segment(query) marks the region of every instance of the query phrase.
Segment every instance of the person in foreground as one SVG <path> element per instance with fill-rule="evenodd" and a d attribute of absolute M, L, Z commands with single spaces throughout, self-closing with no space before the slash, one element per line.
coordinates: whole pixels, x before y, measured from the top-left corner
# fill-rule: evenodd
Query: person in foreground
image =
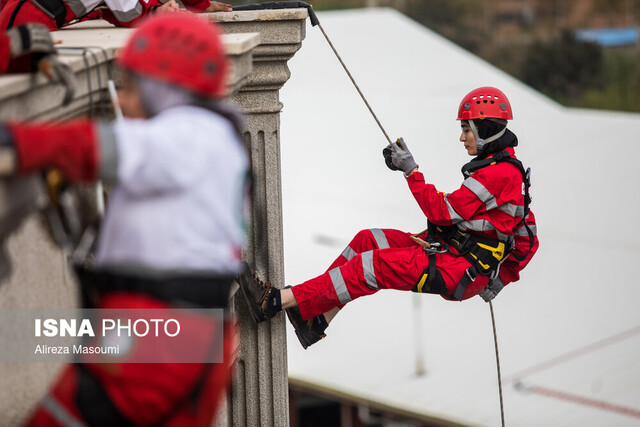
<path fill-rule="evenodd" d="M 279 289 L 253 275 L 247 265 L 238 280 L 254 321 L 260 322 L 273 318 L 280 310 L 285 310 L 302 345 L 306 348 L 323 338 L 328 324 L 340 309 L 354 299 L 388 289 L 438 294 L 450 301 L 461 301 L 479 294 L 485 301 L 491 301 L 505 285 L 519 280 L 519 275 L 535 254 L 539 245 L 534 214 L 529 208 L 529 172 L 516 157 L 514 148 L 519 144 L 516 135 L 507 128 L 508 121 L 513 118 L 511 104 L 504 93 L 494 87 L 481 87 L 465 95 L 459 106 L 458 117 L 462 130 L 460 140 L 473 160 L 463 166 L 462 171 L 464 180 L 460 188 L 450 193 L 439 192 L 434 185 L 427 183 L 405 142 L 401 138 L 383 150 L 385 162 L 389 169 L 403 171 L 410 190 L 428 220 L 428 228 L 417 235 L 394 229 L 372 229 L 360 231 L 324 274 L 296 286 Z"/>
<path fill-rule="evenodd" d="M 118 99 L 125 117 L 110 124 L 81 119 L 60 123 L 0 122 L 0 176 L 24 175 L 57 167 L 70 183 L 89 182 L 101 179 L 112 186 L 93 254 L 76 264 L 85 309 L 153 309 L 166 311 L 178 308 L 228 310 L 229 293 L 238 271 L 245 234 L 244 208 L 248 182 L 248 156 L 239 135 L 240 117 L 225 101 L 227 61 L 217 26 L 186 12 L 150 17 L 134 32 L 116 60 L 124 73 Z M 203 325 L 188 336 L 187 349 L 170 346 L 147 348 L 135 336 L 121 344 L 126 356 L 109 363 L 70 363 L 26 425 L 33 426 L 68 425 L 119 425 L 211 426 L 218 404 L 230 382 L 235 335 L 231 318 L 206 330 L 211 323 L 187 316 L 177 339 L 184 336 L 187 325 Z M 222 363 L 208 363 L 209 358 L 182 364 L 186 352 L 205 354 L 220 350 Z M 159 363 L 143 363 L 146 356 L 165 356 Z M 215 342 L 213 334 L 224 339 Z"/>

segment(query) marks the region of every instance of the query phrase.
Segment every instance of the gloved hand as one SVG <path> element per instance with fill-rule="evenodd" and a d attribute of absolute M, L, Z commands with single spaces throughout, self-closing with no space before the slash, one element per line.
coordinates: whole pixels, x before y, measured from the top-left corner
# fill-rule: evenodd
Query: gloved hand
<path fill-rule="evenodd" d="M 390 144 L 383 151 L 383 155 L 385 159 L 385 162 L 391 170 L 399 170 L 403 171 L 406 177 L 416 168 L 420 166 L 416 163 L 403 138 L 399 138 L 397 141 Z"/>
<path fill-rule="evenodd" d="M 493 300 L 497 295 L 504 287 L 503 283 L 499 276 L 493 278 L 487 287 L 482 291 L 479 294 L 485 302 L 489 302 Z"/>
<path fill-rule="evenodd" d="M 57 56 L 53 44 L 49 31 L 45 26 L 38 24 L 25 24 L 8 30 L 6 33 L 10 40 L 10 55 L 12 59 L 22 55 L 28 54 L 32 54 L 32 71 L 40 71 L 44 73 L 50 81 L 58 82 L 65 87 L 65 95 L 63 101 L 63 106 L 66 106 L 74 98 L 76 82 L 74 73 L 67 64 L 62 63 Z"/>
<path fill-rule="evenodd" d="M 39 24 L 25 24 L 8 30 L 6 33 L 10 40 L 10 55 L 12 59 L 22 55 L 33 53 L 49 54 L 54 53 L 53 43 L 48 29 L 44 26 Z"/>
<path fill-rule="evenodd" d="M 61 85 L 65 87 L 65 94 L 62 103 L 63 107 L 67 105 L 74 99 L 76 84 L 75 74 L 68 65 L 60 61 L 56 54 L 52 53 L 40 59 L 38 63 L 38 68 L 49 80 L 60 83 Z"/>

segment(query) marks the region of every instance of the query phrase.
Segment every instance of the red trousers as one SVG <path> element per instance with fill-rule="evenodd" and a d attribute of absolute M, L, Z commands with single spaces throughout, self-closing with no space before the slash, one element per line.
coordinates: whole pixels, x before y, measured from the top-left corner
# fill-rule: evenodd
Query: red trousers
<path fill-rule="evenodd" d="M 409 233 L 392 229 L 372 229 L 360 231 L 325 273 L 292 288 L 302 316 L 306 320 L 347 303 L 359 297 L 372 294 L 382 289 L 393 289 L 409 291 L 416 285 L 429 265 L 429 257 L 422 247 L 412 240 Z M 457 257 L 449 253 L 436 255 L 436 265 L 443 278 L 448 293 L 452 294 L 470 263 L 462 257 Z M 462 299 L 467 299 L 480 293 L 488 285 L 488 277 L 479 276 L 466 288 Z"/>
<path fill-rule="evenodd" d="M 89 363 L 68 365 L 50 392 L 36 409 L 26 426 L 113 425 L 145 426 L 149 425 L 210 427 L 213 421 L 224 394 L 230 385 L 236 338 L 233 324 L 227 320 L 224 329 L 223 363 Z M 120 293 L 113 296 L 102 308 L 168 308 L 165 304 L 147 296 Z M 206 343 L 208 338 L 204 330 L 200 340 Z"/>

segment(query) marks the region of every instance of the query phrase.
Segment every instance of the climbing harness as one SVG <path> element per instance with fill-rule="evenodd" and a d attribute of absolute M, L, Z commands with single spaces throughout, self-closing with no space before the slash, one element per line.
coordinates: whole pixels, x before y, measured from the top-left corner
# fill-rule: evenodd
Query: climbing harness
<path fill-rule="evenodd" d="M 495 287 L 502 288 L 502 283 L 498 276 L 501 264 L 512 252 L 505 242 L 462 231 L 455 226 L 438 226 L 430 222 L 428 229 L 417 235 L 412 235 L 411 239 L 423 247 L 429 258 L 429 264 L 425 269 L 418 282 L 411 291 L 419 293 L 432 293 L 439 294 L 450 300 L 461 300 L 464 292 L 468 286 L 480 275 L 488 276 L 491 280 L 490 285 L 496 283 Z M 436 254 L 448 253 L 457 257 L 464 257 L 471 265 L 466 271 L 453 293 L 449 293 L 445 285 L 442 275 L 436 267 Z M 425 241 L 417 236 L 426 232 Z"/>
<path fill-rule="evenodd" d="M 525 254 L 519 255 L 513 252 L 513 238 L 503 241 L 460 230 L 457 226 L 438 226 L 428 221 L 428 229 L 410 238 L 420 244 L 429 256 L 429 265 L 425 270 L 413 290 L 415 292 L 438 293 L 449 299 L 461 300 L 465 290 L 479 275 L 490 277 L 489 285 L 480 294 L 485 301 L 490 301 L 502 290 L 504 286 L 499 276 L 500 268 L 504 260 L 510 255 L 519 261 L 524 261 L 533 247 L 535 239 L 532 231 L 526 223 L 531 199 L 529 194 L 530 182 L 530 169 L 525 170 L 521 162 L 511 156 L 509 152 L 505 150 L 497 153 L 488 158 L 471 162 L 463 167 L 463 175 L 466 179 L 478 170 L 498 163 L 507 162 L 514 165 L 521 173 L 523 179 L 524 201 L 524 215 L 517 227 L 523 226 L 527 232 L 529 239 L 529 248 Z M 464 257 L 471 265 L 465 272 L 453 293 L 449 293 L 444 285 L 443 277 L 435 267 L 436 254 L 447 252 L 453 255 Z M 418 237 L 426 232 L 425 241 Z"/>
<path fill-rule="evenodd" d="M 523 180 L 524 204 L 524 211 L 522 219 L 517 226 L 524 226 L 529 239 L 529 247 L 526 253 L 523 255 L 512 254 L 514 258 L 519 261 L 524 261 L 532 249 L 535 241 L 533 232 L 526 222 L 529 212 L 529 208 L 531 201 L 530 193 L 531 181 L 531 168 L 525 169 L 521 161 L 512 157 L 508 151 L 504 150 L 484 159 L 471 161 L 462 168 L 462 174 L 465 179 L 469 177 L 478 170 L 483 168 L 489 166 L 504 162 L 514 165 L 521 173 Z"/>
<path fill-rule="evenodd" d="M 74 262 L 85 259 L 89 254 L 97 233 L 94 220 L 86 221 L 79 212 L 83 211 L 78 201 L 78 195 L 70 188 L 66 184 L 64 179 L 58 170 L 52 169 L 45 174 L 45 181 L 50 203 L 44 209 L 43 213 L 47 220 L 49 230 L 55 242 L 71 255 Z M 91 75 L 92 64 L 96 69 L 96 79 L 98 88 L 103 89 L 103 81 L 98 65 L 98 55 L 91 49 L 96 49 L 100 51 L 107 65 L 107 80 L 113 84 L 112 72 L 108 54 L 104 48 L 95 46 L 93 47 L 66 47 L 57 49 L 58 53 L 81 55 L 85 66 L 85 71 L 87 78 L 87 87 L 89 102 L 89 116 L 93 117 L 97 111 L 99 117 L 106 117 L 105 101 L 101 90 L 99 94 L 98 108 L 95 107 L 93 81 Z M 104 193 L 101 181 L 95 184 L 95 208 L 97 220 L 103 217 L 105 208 Z"/>

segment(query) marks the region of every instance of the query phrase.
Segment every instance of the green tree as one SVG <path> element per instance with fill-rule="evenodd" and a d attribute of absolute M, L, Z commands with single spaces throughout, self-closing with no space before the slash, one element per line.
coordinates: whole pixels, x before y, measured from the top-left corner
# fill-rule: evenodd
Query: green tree
<path fill-rule="evenodd" d="M 406 2 L 406 8 L 404 12 L 414 19 L 466 49 L 476 53 L 486 44 L 490 42 L 485 19 L 485 6 L 480 2 L 468 0 L 410 0 Z"/>
<path fill-rule="evenodd" d="M 640 74 L 639 57 L 623 50 L 609 52 L 606 56 L 605 67 L 605 85 L 601 88 L 592 88 L 586 92 L 580 106 L 594 108 L 631 111 L 640 111 Z"/>
<path fill-rule="evenodd" d="M 315 10 L 327 10 L 346 9 L 363 7 L 365 4 L 365 0 L 316 0 L 312 1 L 308 1 L 308 3 L 312 4 Z"/>
<path fill-rule="evenodd" d="M 522 79 L 525 83 L 555 99 L 568 104 L 574 104 L 581 99 L 587 89 L 601 86 L 603 75 L 603 57 L 602 50 L 597 44 L 590 42 L 579 42 L 571 31 L 564 31 L 559 37 L 548 42 L 537 41 L 528 47 L 521 68 Z"/>

